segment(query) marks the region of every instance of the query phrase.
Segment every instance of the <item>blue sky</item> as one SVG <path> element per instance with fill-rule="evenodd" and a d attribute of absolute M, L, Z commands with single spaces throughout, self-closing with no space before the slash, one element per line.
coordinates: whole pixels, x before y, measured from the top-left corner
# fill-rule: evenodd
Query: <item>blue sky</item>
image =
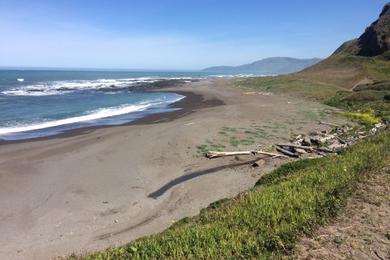
<path fill-rule="evenodd" d="M 141 1 L 109 0 L 94 1 L 88 0 L 49 1 L 31 0 L 0 0 L 0 66 L 111 68 L 182 70 L 192 70 L 214 65 L 237 65 L 272 56 L 286 56 L 302 58 L 325 57 L 329 55 L 344 41 L 358 37 L 370 23 L 376 19 L 386 1 L 378 0 L 328 0 L 324 1 L 286 0 L 257 1 L 247 0 L 234 1 L 226 0 L 145 0 Z"/>

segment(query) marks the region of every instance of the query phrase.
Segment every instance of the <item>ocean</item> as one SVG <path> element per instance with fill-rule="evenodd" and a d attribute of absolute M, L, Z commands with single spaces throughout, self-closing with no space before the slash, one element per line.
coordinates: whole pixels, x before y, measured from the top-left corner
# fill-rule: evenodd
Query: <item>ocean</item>
<path fill-rule="evenodd" d="M 175 110 L 169 105 L 184 98 L 182 95 L 155 91 L 150 92 L 146 90 L 167 85 L 189 82 L 211 76 L 201 72 L 140 72 L 118 71 L 64 71 L 42 70 L 0 70 L 0 140 L 22 140 L 59 134 L 69 130 L 86 127 L 110 125 L 119 125 L 127 123 L 154 113 L 159 113 Z"/>

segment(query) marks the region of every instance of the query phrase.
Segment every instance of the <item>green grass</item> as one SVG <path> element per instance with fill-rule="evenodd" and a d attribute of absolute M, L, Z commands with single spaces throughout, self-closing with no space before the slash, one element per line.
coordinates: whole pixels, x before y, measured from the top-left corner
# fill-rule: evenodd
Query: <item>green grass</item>
<path fill-rule="evenodd" d="M 212 140 L 206 140 L 204 144 L 197 146 L 197 155 L 206 155 L 210 151 L 221 151 L 227 148 L 235 148 L 241 146 L 245 146 L 252 145 L 259 141 L 259 140 L 264 139 L 268 136 L 265 130 L 258 126 L 252 124 L 252 126 L 236 128 L 230 127 L 222 127 L 218 132 L 219 136 L 218 136 Z M 270 127 L 277 128 L 281 128 L 286 126 L 276 123 Z"/>
<path fill-rule="evenodd" d="M 207 144 L 204 144 L 197 146 L 197 151 L 198 155 L 204 156 L 210 151 L 223 151 L 226 147 L 225 145 L 217 143 L 215 143 L 211 141 L 207 140 Z"/>
<path fill-rule="evenodd" d="M 325 104 L 336 107 L 341 108 L 348 112 L 366 113 L 373 114 L 373 116 L 383 120 L 390 120 L 390 101 L 384 99 L 388 92 L 390 95 L 390 90 L 386 93 L 378 93 L 375 91 L 367 90 L 369 91 L 360 91 L 356 93 L 344 92 L 337 92 L 333 97 L 329 99 L 324 101 Z"/>
<path fill-rule="evenodd" d="M 343 55 L 333 55 L 316 65 L 294 75 L 300 78 L 315 82 L 320 82 L 346 89 L 350 89 L 359 81 L 366 77 L 370 78 L 376 81 L 386 80 L 389 79 L 390 63 L 388 60 L 376 57 L 366 57 L 341 54 Z"/>
<path fill-rule="evenodd" d="M 290 95 L 301 98 L 305 98 L 317 101 L 352 112 L 359 112 L 364 113 L 373 109 L 375 116 L 385 120 L 390 120 L 390 61 L 379 58 L 363 57 L 348 55 L 334 55 L 316 65 L 301 72 L 293 74 L 273 77 L 260 77 L 240 79 L 235 81 L 234 86 L 239 88 L 271 92 L 279 94 Z M 351 91 L 353 86 L 365 78 L 369 78 L 374 81 L 374 84 L 366 84 L 358 87 Z M 307 116 L 315 118 L 315 114 Z"/>
<path fill-rule="evenodd" d="M 337 90 L 341 90 L 337 86 L 319 82 L 312 81 L 302 78 L 297 77 L 294 75 L 285 75 L 287 76 L 267 77 L 262 77 L 239 79 L 235 81 L 235 87 L 239 88 L 270 92 L 281 94 L 296 95 L 294 96 L 304 97 L 316 100 L 321 100 L 332 97 Z"/>
<path fill-rule="evenodd" d="M 199 216 L 192 218 L 186 218 L 160 234 L 150 236 L 136 240 L 122 247 L 108 249 L 82 258 L 89 259 L 113 259 L 208 258 L 218 259 L 227 258 L 254 258 L 261 259 L 278 258 L 291 252 L 298 237 L 311 232 L 317 225 L 326 223 L 328 219 L 338 213 L 345 199 L 353 190 L 356 183 L 366 175 L 381 168 L 385 159 L 390 153 L 390 130 L 367 139 L 346 150 L 342 154 L 313 160 L 307 160 L 290 163 L 284 166 L 260 179 L 255 188 L 234 198 L 213 203 L 209 208 L 202 210 Z"/>

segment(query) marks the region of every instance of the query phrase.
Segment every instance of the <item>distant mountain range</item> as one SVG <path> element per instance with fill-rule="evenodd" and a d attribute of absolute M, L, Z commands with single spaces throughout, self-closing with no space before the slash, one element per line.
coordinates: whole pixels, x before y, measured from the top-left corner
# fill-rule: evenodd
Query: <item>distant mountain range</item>
<path fill-rule="evenodd" d="M 286 57 L 271 57 L 256 61 L 252 63 L 238 66 L 220 66 L 210 67 L 203 70 L 202 71 L 210 73 L 231 74 L 252 74 L 261 75 L 286 74 L 300 71 L 317 63 L 322 60 L 318 58 L 306 59 L 301 59 Z"/>

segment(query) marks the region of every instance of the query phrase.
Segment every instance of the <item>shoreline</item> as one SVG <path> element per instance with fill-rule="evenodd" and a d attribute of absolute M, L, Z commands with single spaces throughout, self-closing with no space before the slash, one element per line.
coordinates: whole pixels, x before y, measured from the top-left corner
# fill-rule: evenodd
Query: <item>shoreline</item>
<path fill-rule="evenodd" d="M 32 142 L 61 138 L 66 138 L 75 136 L 88 134 L 96 130 L 101 129 L 112 128 L 124 126 L 139 125 L 147 125 L 168 122 L 174 120 L 192 113 L 197 109 L 208 108 L 216 106 L 224 105 L 224 102 L 216 98 L 210 99 L 205 99 L 204 95 L 188 90 L 181 90 L 186 88 L 187 84 L 186 85 L 170 87 L 165 87 L 143 91 L 144 92 L 150 92 L 173 93 L 184 96 L 184 98 L 167 106 L 167 108 L 176 108 L 179 110 L 148 114 L 142 117 L 126 123 L 117 125 L 100 125 L 64 130 L 63 132 L 51 135 L 33 138 L 29 138 L 17 140 L 4 140 L 0 139 L 0 145 L 14 144 Z"/>
<path fill-rule="evenodd" d="M 187 98 L 172 104 L 183 110 L 157 114 L 116 127 L 101 127 L 61 138 L 57 136 L 2 145 L 0 151 L 0 231 L 0 259 L 48 259 L 75 253 L 80 254 L 123 244 L 141 237 L 160 232 L 182 218 L 196 215 L 211 203 L 220 199 L 233 197 L 253 186 L 261 175 L 277 167 L 281 161 L 276 161 L 259 169 L 248 166 L 248 161 L 255 158 L 222 158 L 218 160 L 208 160 L 201 155 L 199 147 L 209 143 L 223 144 L 226 150 L 244 150 L 258 149 L 259 145 L 265 147 L 290 137 L 290 132 L 307 131 L 318 128 L 318 121 L 312 118 L 314 111 L 321 111 L 325 107 L 317 103 L 274 95 L 265 95 L 260 93 L 248 94 L 229 86 L 232 81 L 221 79 L 202 81 L 184 86 L 159 90 L 186 94 Z M 242 140 L 246 132 L 254 131 L 261 126 L 258 139 L 251 144 L 231 143 L 232 137 L 236 140 Z M 284 126 L 279 123 L 289 121 Z"/>

